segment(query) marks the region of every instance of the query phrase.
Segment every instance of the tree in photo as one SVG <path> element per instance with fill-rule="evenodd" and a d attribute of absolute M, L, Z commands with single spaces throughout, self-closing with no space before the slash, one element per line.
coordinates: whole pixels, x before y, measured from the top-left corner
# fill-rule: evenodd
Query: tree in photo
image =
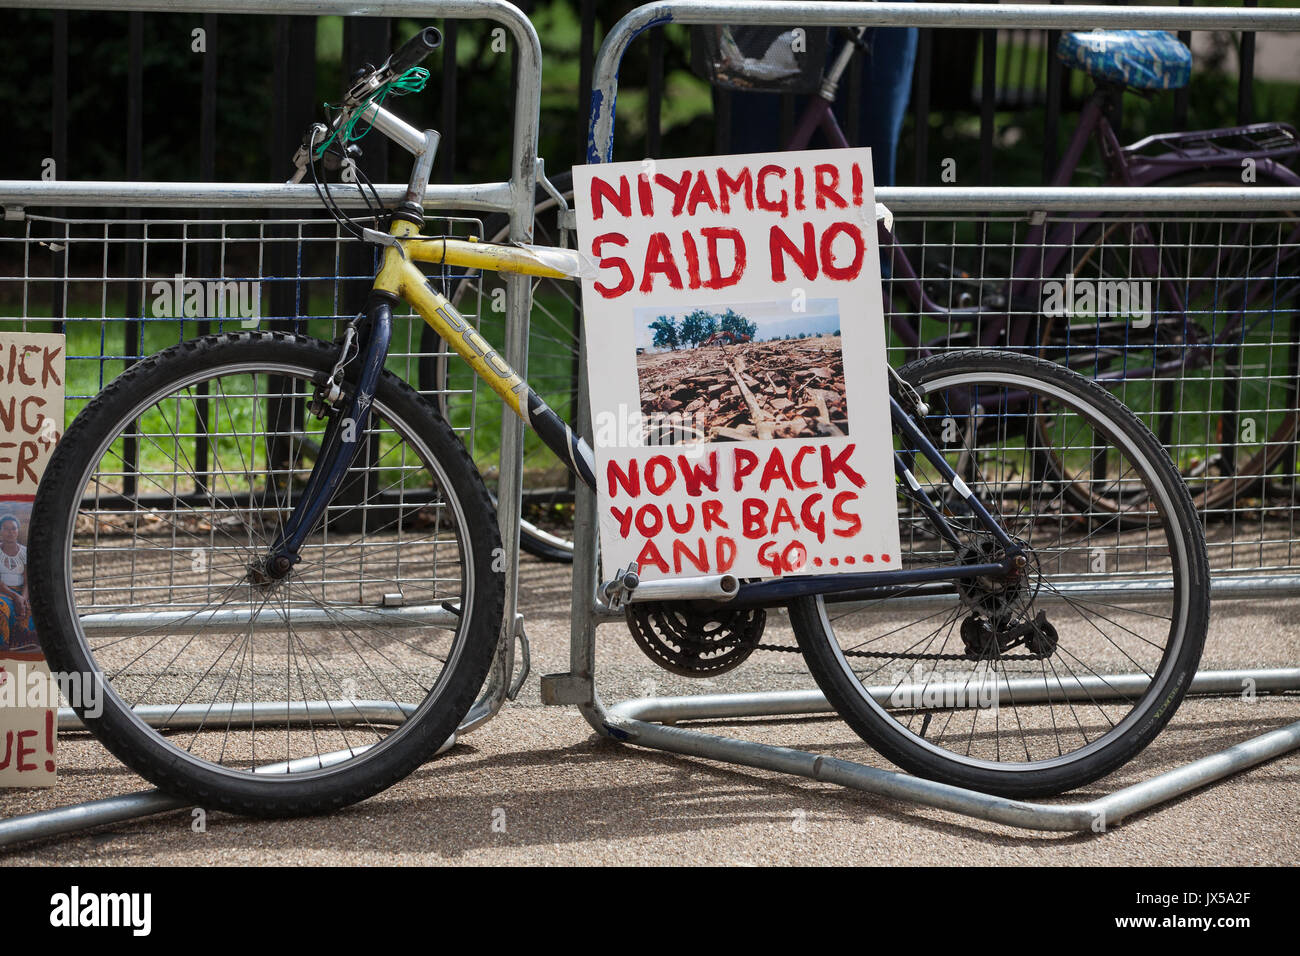
<path fill-rule="evenodd" d="M 692 348 L 697 347 L 717 331 L 717 318 L 711 313 L 702 309 L 696 309 L 684 317 L 681 321 L 679 332 L 679 338 L 682 343 Z"/>
<path fill-rule="evenodd" d="M 721 316 L 718 323 L 720 331 L 733 333 L 739 338 L 753 339 L 758 330 L 757 323 L 748 320 L 729 307 Z"/>
<path fill-rule="evenodd" d="M 667 316 L 660 316 L 648 326 L 653 332 L 653 348 L 675 350 L 680 347 L 679 331 L 675 322 Z"/>

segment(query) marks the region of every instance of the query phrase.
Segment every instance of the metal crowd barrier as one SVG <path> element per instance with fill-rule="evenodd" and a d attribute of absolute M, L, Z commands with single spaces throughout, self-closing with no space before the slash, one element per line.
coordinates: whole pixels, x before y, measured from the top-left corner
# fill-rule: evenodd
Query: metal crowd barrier
<path fill-rule="evenodd" d="M 787 771 L 1017 826 L 1044 829 L 1089 829 L 1100 813 L 1112 826 L 1126 815 L 1300 746 L 1300 722 L 1091 804 L 1044 806 L 996 798 L 820 756 L 662 725 L 676 720 L 823 712 L 827 703 L 817 693 L 744 695 L 629 701 L 605 707 L 595 684 L 594 627 L 614 617 L 593 601 L 597 582 L 594 496 L 578 489 L 572 609 L 570 672 L 542 678 L 543 702 L 576 705 L 599 733 L 642 746 Z M 1095 26 L 1299 30 L 1300 14 L 1291 11 L 888 3 L 682 2 L 640 6 L 616 25 L 607 36 L 596 61 L 588 160 L 612 160 L 618 66 L 631 40 L 642 31 L 668 23 L 772 23 L 1083 28 Z M 877 194 L 904 226 L 918 230 L 921 253 L 960 248 L 965 226 L 1019 229 L 1032 218 L 1092 209 L 1148 217 L 1158 225 L 1165 214 L 1188 208 L 1226 217 L 1245 210 L 1260 211 L 1277 224 L 1300 208 L 1300 190 L 1258 188 L 1243 196 L 1211 190 L 951 189 L 880 189 Z M 0 183 L 0 202 L 30 225 L 23 242 L 72 241 L 77 230 L 90 230 L 92 245 L 116 241 L 112 220 L 48 216 L 38 209 L 116 207 L 175 209 L 183 206 L 304 209 L 316 200 L 308 186 L 66 183 Z M 521 80 L 516 95 L 512 177 L 509 182 L 429 189 L 432 209 L 509 212 L 512 240 L 526 240 L 531 232 L 539 84 Z M 289 216 L 264 225 L 239 217 L 179 222 L 172 218 L 131 220 L 140 234 L 121 241 L 148 242 L 148 231 L 171 252 L 220 241 L 226 229 L 249 246 L 288 241 L 329 254 L 339 237 L 315 232 L 322 224 Z M 1216 587 L 1227 593 L 1256 588 L 1292 592 L 1300 559 L 1289 532 L 1274 527 L 1291 521 L 1284 502 L 1259 504 L 1261 537 L 1247 544 L 1266 555 L 1270 575 L 1259 575 L 1232 535 L 1216 545 L 1221 559 Z M 479 0 L 377 2 L 365 12 L 426 17 L 492 17 L 510 28 L 519 49 L 521 78 L 540 76 L 540 49 L 530 23 L 508 4 Z M 79 811 L 12 820 L 0 827 L 0 845 L 176 806 L 153 793 Z M 517 560 L 511 560 L 507 577 L 507 621 L 492 682 L 461 731 L 472 729 L 494 714 L 513 681 L 513 645 L 522 628 L 517 609 Z M 503 432 L 499 519 L 507 554 L 517 558 L 522 471 L 521 426 L 511 422 Z M 215 12 L 350 13 L 356 8 L 340 0 L 220 1 L 186 6 Z M 1192 692 L 1221 693 L 1251 678 L 1264 691 L 1300 689 L 1300 672 L 1289 670 L 1200 674 Z M 526 280 L 508 282 L 507 358 L 520 370 L 526 367 L 529 311 Z M 56 1 L 31 6 L 85 9 L 176 10 L 177 3 L 147 0 L 122 5 L 108 0 Z M 336 285 L 362 276 L 334 270 L 322 277 L 302 277 L 329 303 L 337 302 Z M 1273 329 L 1263 344 L 1285 350 L 1295 343 L 1292 330 Z M 102 354 L 78 359 L 99 362 L 106 373 L 134 356 Z M 990 266 L 977 271 L 975 286 L 1005 278 Z M 410 362 L 422 356 L 408 337 L 396 358 Z M 586 403 L 578 401 L 578 426 L 589 432 Z M 83 278 L 108 286 L 115 278 L 103 271 Z M 401 195 L 403 186 L 380 187 L 385 200 Z M 932 279 L 954 292 L 953 277 L 946 272 Z M 1203 438 L 1179 439 L 1191 455 Z M 1265 412 L 1294 410 L 1292 405 L 1264 405 Z M 105 310 L 91 322 L 120 321 Z M 448 219 L 448 231 L 464 228 L 467 221 Z M 255 272 L 250 278 L 280 282 L 283 278 Z M 326 308 L 322 323 L 339 317 L 337 308 Z M 1257 370 L 1247 380 L 1265 382 L 1265 370 Z M 27 311 L 13 318 L 38 323 Z"/>
<path fill-rule="evenodd" d="M 578 488 L 574 540 L 585 544 L 575 550 L 569 672 L 543 677 L 543 702 L 576 705 L 597 733 L 636 746 L 793 774 L 1016 827 L 1042 830 L 1103 831 L 1131 815 L 1300 747 L 1300 720 L 1161 775 L 1088 802 L 1047 804 L 1005 799 L 819 754 L 752 742 L 678 726 L 681 721 L 826 713 L 831 708 L 818 692 L 775 692 L 633 699 L 607 706 L 601 699 L 595 674 L 595 631 L 599 624 L 619 620 L 595 599 L 600 561 L 594 543 L 597 526 L 595 494 Z M 886 25 L 974 27 L 1227 29 L 1300 30 L 1300 12 L 1282 11 L 953 4 L 853 3 L 728 0 L 698 3 L 681 0 L 648 4 L 629 13 L 605 37 L 594 70 L 588 161 L 612 162 L 619 68 L 631 41 L 645 31 L 665 24 Z M 1192 207 L 1213 214 L 1258 210 L 1275 214 L 1300 211 L 1300 189 L 1217 190 L 1140 189 L 953 189 L 880 188 L 875 196 L 901 218 L 941 208 L 941 233 L 950 231 L 955 213 L 1017 214 L 1012 222 L 1026 222 L 1079 210 L 1150 215 Z M 1300 670 L 1285 668 L 1196 675 L 1189 694 L 1240 692 L 1245 681 L 1261 682 L 1275 692 L 1300 691 Z M 1258 582 L 1262 591 L 1270 587 L 1268 576 L 1220 577 L 1215 590 L 1231 592 Z M 1125 684 L 1125 675 L 1104 675 L 1106 686 Z M 1284 591 L 1295 594 L 1296 576 L 1282 578 Z M 1278 563 L 1293 560 L 1287 543 Z M 580 418 L 579 427 L 590 437 L 590 422 Z M 1289 348 L 1290 336 L 1274 343 Z"/>
<path fill-rule="evenodd" d="M 302 211 L 320 208 L 312 185 L 154 182 L 0 181 L 0 202 L 7 221 L 1 242 L 14 266 L 0 284 L 24 288 L 0 317 L 0 327 L 49 332 L 52 323 L 70 335 L 69 377 L 100 388 L 128 363 L 195 331 L 169 318 L 151 322 L 141 301 L 129 313 L 122 301 L 125 289 L 146 287 L 178 272 L 186 279 L 241 280 L 257 284 L 265 297 L 261 318 L 271 327 L 300 327 L 327 338 L 336 320 L 350 316 L 346 302 L 348 284 L 374 276 L 340 266 L 340 239 L 332 221 L 302 218 Z M 456 186 L 430 185 L 425 209 L 442 215 L 429 226 L 451 234 L 483 233 L 476 220 L 447 216 L 449 211 L 508 215 L 510 241 L 532 241 L 540 101 L 541 47 L 533 25 L 516 7 L 501 0 L 377 0 L 364 10 L 368 15 L 491 20 L 502 25 L 512 39 L 519 78 L 514 94 L 509 180 Z M 503 416 L 498 491 L 499 524 L 506 557 L 504 622 L 488 683 L 456 733 L 461 736 L 488 721 L 518 689 L 516 646 L 523 652 L 522 669 L 527 668 L 527 643 L 517 605 L 523 426 L 514 416 Z M 356 5 L 342 0 L 218 0 L 214 2 L 137 0 L 6 0 L 4 6 L 122 12 L 195 12 L 245 14 L 357 14 Z M 155 812 L 175 800 L 143 794 L 0 821 L 0 846 Z M 526 276 L 505 276 L 505 357 L 520 372 L 526 370 L 531 287 Z M 88 297 L 88 315 L 51 318 L 27 287 L 51 285 Z M 421 351 L 412 321 L 394 339 L 393 367 L 427 392 L 418 375 L 419 360 L 436 357 Z M 393 205 L 405 195 L 406 184 L 376 184 L 382 202 Z M 267 252 L 289 247 L 290 272 L 268 266 Z M 109 250 L 134 253 L 125 272 L 108 267 Z M 68 392 L 69 413 L 93 396 L 92 386 Z M 460 426 L 462 435 L 473 436 L 474 392 L 460 401 L 472 424 Z M 50 250 L 80 252 L 60 257 L 62 273 L 49 275 Z M 243 325 L 243 315 L 207 323 L 211 331 Z M 431 278 L 453 284 L 462 277 L 436 273 Z M 345 206 L 360 202 L 341 190 L 338 197 Z M 75 719 L 66 709 L 59 716 L 65 726 Z M 124 220 L 116 210 L 132 210 Z"/>

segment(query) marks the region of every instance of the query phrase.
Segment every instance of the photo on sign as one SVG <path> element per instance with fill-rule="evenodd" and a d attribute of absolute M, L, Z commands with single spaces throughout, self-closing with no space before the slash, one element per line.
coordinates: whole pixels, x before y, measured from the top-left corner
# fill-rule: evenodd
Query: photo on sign
<path fill-rule="evenodd" d="M 0 500 L 0 651 L 7 652 L 39 651 L 39 646 L 30 612 L 27 568 L 27 542 L 32 504 L 31 500 Z"/>
<path fill-rule="evenodd" d="M 849 434 L 839 303 L 835 298 L 812 299 L 799 303 L 799 311 L 788 298 L 768 301 L 672 308 L 645 307 L 634 310 L 636 361 L 643 435 L 646 445 L 842 436 Z"/>

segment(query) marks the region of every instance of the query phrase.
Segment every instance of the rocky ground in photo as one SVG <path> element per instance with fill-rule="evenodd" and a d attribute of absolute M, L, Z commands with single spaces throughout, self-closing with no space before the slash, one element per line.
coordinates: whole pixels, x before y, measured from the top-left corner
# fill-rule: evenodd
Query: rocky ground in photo
<path fill-rule="evenodd" d="M 653 443 L 674 443 L 660 433 L 668 430 L 709 441 L 818 437 L 847 434 L 848 422 L 840 336 L 825 335 L 812 338 L 699 347 L 637 356 L 641 409 L 646 421 L 646 441 Z"/>

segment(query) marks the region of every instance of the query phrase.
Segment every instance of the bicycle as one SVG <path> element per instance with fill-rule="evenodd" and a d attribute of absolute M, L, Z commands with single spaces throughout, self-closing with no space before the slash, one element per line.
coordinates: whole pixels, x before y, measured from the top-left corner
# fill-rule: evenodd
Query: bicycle
<path fill-rule="evenodd" d="M 87 727 L 122 761 L 160 787 L 209 807 L 272 817 L 327 811 L 378 793 L 435 755 L 464 725 L 499 647 L 505 587 L 498 523 L 480 473 L 435 404 L 383 368 L 395 305 L 407 301 L 578 479 L 594 488 L 593 453 L 426 279 L 417 262 L 570 280 L 578 272 L 576 252 L 422 236 L 423 206 L 437 134 L 414 131 L 379 103 L 439 42 L 429 27 L 353 84 L 329 125 L 314 124 L 296 158 L 314 177 L 317 160 L 342 159 L 362 120 L 415 155 L 407 198 L 391 212 L 385 232 L 346 217 L 323 187 L 322 197 L 345 231 L 384 250 L 367 306 L 333 343 L 281 332 L 242 331 L 189 340 L 133 365 L 84 408 L 55 450 L 34 503 L 31 567 L 33 606 L 53 670 L 91 676 L 102 685 L 102 714 L 78 710 Z M 1073 789 L 1112 771 L 1141 750 L 1171 718 L 1198 664 L 1209 618 L 1207 547 L 1188 491 L 1154 436 L 1105 389 L 1058 365 L 1030 356 L 984 350 L 937 355 L 888 373 L 903 557 L 896 569 L 741 581 L 728 574 L 643 583 L 624 569 L 602 589 L 609 607 L 626 607 L 629 625 L 679 671 L 701 676 L 736 667 L 758 648 L 769 610 L 785 607 L 816 682 L 853 730 L 911 773 L 1021 798 Z M 1141 488 L 1151 504 L 1141 531 L 1068 504 L 1068 478 Z M 1036 463 L 1044 434 L 1058 453 L 1064 480 L 1040 481 Z M 1123 579 L 1112 595 L 1097 576 L 1099 555 Z M 200 438 L 210 447 L 206 466 L 197 467 L 187 448 Z M 1111 686 L 1103 676 L 1119 665 L 1133 673 Z M 1129 582 L 1149 584 L 1133 599 Z"/>
<path fill-rule="evenodd" d="M 1208 515 L 1232 510 L 1238 501 L 1258 493 L 1273 470 L 1295 453 L 1300 430 L 1300 373 L 1290 345 L 1299 331 L 1294 315 L 1300 300 L 1300 225 L 1254 223 L 1252 217 L 1190 216 L 1158 222 L 1084 213 L 1029 228 L 1005 280 L 963 279 L 959 266 L 937 287 L 927 287 L 921 256 L 882 224 L 878 239 L 892 273 L 885 302 L 896 343 L 921 357 L 960 347 L 1001 348 L 1024 351 L 1063 362 L 1116 391 L 1178 455 L 1198 509 Z M 1243 160 L 1252 164 L 1257 185 L 1297 186 L 1300 176 L 1285 164 L 1300 156 L 1300 138 L 1290 124 L 1272 123 L 1151 136 L 1123 147 L 1110 121 L 1125 90 L 1147 93 L 1184 87 L 1190 78 L 1191 54 L 1174 36 L 1157 31 L 1097 31 L 1063 34 L 1056 55 L 1096 81 L 1050 186 L 1069 185 L 1090 139 L 1098 144 L 1110 185 L 1243 188 Z M 1090 285 L 1132 280 L 1155 286 L 1149 326 L 1136 328 L 1128 315 L 1045 315 L 1046 283 Z M 857 28 L 816 83 L 784 149 L 807 149 L 818 130 L 831 148 L 850 145 L 831 108 L 853 57 L 862 52 L 865 28 Z M 547 367 L 563 368 L 577 360 L 575 335 L 580 304 L 547 283 L 553 305 L 540 308 L 529 345 Z M 557 518 L 541 543 L 524 527 L 528 550 L 548 559 L 571 557 L 571 530 L 562 523 L 573 489 L 550 487 L 538 493 L 544 511 Z M 1141 503 L 1095 487 L 1072 490 L 1077 506 L 1132 514 Z M 564 374 L 545 382 L 541 391 L 552 408 L 571 408 L 577 377 Z M 441 392 L 450 388 L 447 363 L 432 359 L 422 369 L 422 380 Z M 1176 375 L 1204 369 L 1204 383 L 1195 397 L 1173 387 Z M 544 195 L 537 206 L 538 222 L 550 224 L 557 200 Z M 424 329 L 421 351 L 446 351 L 431 329 Z M 1187 424 L 1189 405 L 1204 405 L 1203 430 Z M 536 483 L 539 446 L 534 442 L 524 480 Z M 725 65 L 732 79 L 743 73 L 745 58 L 734 53 Z M 491 447 L 494 422 L 478 434 Z M 749 83 L 761 89 L 770 79 L 758 74 Z M 1048 449 L 1041 468 L 1056 468 Z M 927 323 L 938 323 L 937 335 L 923 332 Z M 503 238 L 503 223 L 487 232 Z M 495 321 L 485 313 L 485 331 Z M 1249 417 L 1256 428 L 1239 427 Z"/>

